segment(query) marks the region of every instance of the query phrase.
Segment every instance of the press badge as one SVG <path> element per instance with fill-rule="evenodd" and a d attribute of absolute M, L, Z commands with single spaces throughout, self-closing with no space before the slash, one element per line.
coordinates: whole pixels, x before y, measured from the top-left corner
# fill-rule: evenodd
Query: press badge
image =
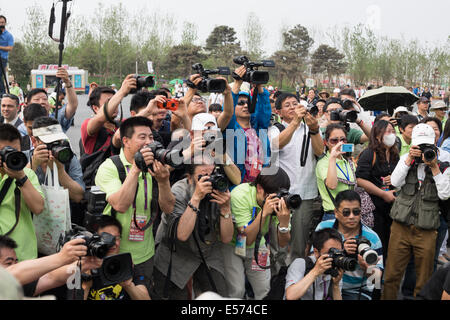
<path fill-rule="evenodd" d="M 253 159 L 250 171 L 250 178 L 256 178 L 260 173 L 262 169 L 262 161 L 255 158 L 256 159 Z"/>
<path fill-rule="evenodd" d="M 147 222 L 147 217 L 145 216 L 140 216 L 136 215 L 136 221 L 140 229 L 137 228 L 134 222 L 134 218 L 132 215 L 131 219 L 129 235 L 128 241 L 144 241 L 145 230 L 139 230 L 144 228 Z"/>
<path fill-rule="evenodd" d="M 236 237 L 235 254 L 244 257 L 246 257 L 246 235 L 243 233 L 238 233 Z"/>
<path fill-rule="evenodd" d="M 266 267 L 268 263 L 269 253 L 269 249 L 267 248 L 259 248 L 258 253 L 258 260 L 259 266 L 256 262 L 255 258 L 253 256 L 252 261 L 252 271 L 264 271 L 267 269 L 263 269 L 260 267 Z"/>

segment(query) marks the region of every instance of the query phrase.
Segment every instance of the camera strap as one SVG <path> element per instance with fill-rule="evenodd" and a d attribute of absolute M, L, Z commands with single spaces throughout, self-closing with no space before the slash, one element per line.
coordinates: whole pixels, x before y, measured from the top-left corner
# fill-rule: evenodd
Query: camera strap
<path fill-rule="evenodd" d="M 308 154 L 310 142 L 311 139 L 309 134 L 306 133 L 306 124 L 304 120 L 303 118 L 304 132 L 303 140 L 300 158 L 300 163 L 302 168 L 303 167 L 306 165 L 306 161 L 308 157 Z"/>
<path fill-rule="evenodd" d="M 109 122 L 115 125 L 116 128 L 119 128 L 121 123 L 123 119 L 123 110 L 122 103 L 120 103 L 120 108 L 121 114 L 120 119 L 118 122 L 116 121 L 108 114 L 107 107 L 109 103 L 110 99 L 108 99 L 103 106 L 103 112 L 108 122 Z"/>
<path fill-rule="evenodd" d="M 204 257 L 199 244 L 198 240 L 196 236 L 196 230 L 194 229 L 192 233 L 194 239 L 199 252 L 201 258 L 203 263 L 205 266 L 208 279 L 212 288 L 214 292 L 218 293 L 216 286 L 211 274 L 210 269 Z"/>
<path fill-rule="evenodd" d="M 20 217 L 21 197 L 19 187 L 18 189 L 17 185 L 14 191 L 15 203 L 15 216 L 16 218 L 15 223 L 11 230 L 4 234 L 5 236 L 9 236 L 14 230 L 18 224 Z M 8 178 L 2 188 L 0 192 L 0 206 L 3 201 L 13 181 L 13 179 L 12 178 Z"/>

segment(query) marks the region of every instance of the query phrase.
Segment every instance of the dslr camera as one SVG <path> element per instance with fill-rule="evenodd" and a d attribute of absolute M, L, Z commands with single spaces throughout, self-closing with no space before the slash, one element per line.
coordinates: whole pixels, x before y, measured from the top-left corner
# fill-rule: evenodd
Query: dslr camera
<path fill-rule="evenodd" d="M 177 164 L 175 160 L 179 155 L 179 150 L 173 150 L 165 149 L 163 145 L 159 141 L 155 141 L 143 147 L 148 148 L 152 151 L 155 160 L 157 160 L 163 164 L 167 164 L 174 168 L 178 168 L 182 163 Z M 148 168 L 149 168 L 146 164 L 141 152 L 137 152 L 134 157 L 135 162 L 137 167 L 143 172 L 147 172 Z"/>
<path fill-rule="evenodd" d="M 72 159 L 74 155 L 73 151 L 71 149 L 69 141 L 65 140 L 60 140 L 58 141 L 57 141 L 46 144 L 48 151 L 49 149 L 52 153 L 53 157 L 63 164 L 65 164 L 69 163 Z"/>
<path fill-rule="evenodd" d="M 109 256 L 103 259 L 102 266 L 98 269 L 94 269 L 90 272 L 92 272 L 91 278 L 95 277 L 99 279 L 101 284 L 105 287 L 117 284 L 132 278 L 133 276 L 133 269 L 132 258 L 130 253 L 122 253 L 115 255 Z"/>
<path fill-rule="evenodd" d="M 346 271 L 353 271 L 356 269 L 357 263 L 358 263 L 356 259 L 351 257 L 347 257 L 344 253 L 344 251 L 336 249 L 337 248 L 330 248 L 329 252 L 328 253 L 328 257 L 333 259 L 331 268 L 325 271 L 325 274 L 328 274 L 332 276 L 332 277 L 336 277 L 339 273 L 338 269 L 342 269 Z"/>
<path fill-rule="evenodd" d="M 100 188 L 94 185 L 87 194 L 87 210 L 84 216 L 83 225 L 89 230 L 96 230 L 98 225 L 98 221 L 103 214 L 103 212 L 107 204 L 106 197 L 106 193 L 100 190 Z"/>
<path fill-rule="evenodd" d="M 0 150 L 0 158 L 2 162 L 2 163 L 6 163 L 7 167 L 12 170 L 15 171 L 20 171 L 24 169 L 28 162 L 28 160 L 26 156 L 23 152 L 17 150 L 9 146 L 7 146 Z"/>
<path fill-rule="evenodd" d="M 108 233 L 104 232 L 100 235 L 87 231 L 84 227 L 73 225 L 73 229 L 60 236 L 59 243 L 59 247 L 61 248 L 69 241 L 76 239 L 85 239 L 85 244 L 84 244 L 87 248 L 87 256 L 94 256 L 103 259 L 107 254 L 109 249 L 115 245 L 115 237 Z"/>
<path fill-rule="evenodd" d="M 331 111 L 330 116 L 330 120 L 335 121 L 339 121 L 345 123 L 354 123 L 357 121 L 357 117 L 358 117 L 357 111 L 351 110 L 338 109 L 336 110 Z"/>
<path fill-rule="evenodd" d="M 306 108 L 308 113 L 312 115 L 314 117 L 316 117 L 318 115 L 319 111 L 318 107 L 314 104 L 309 103 Z"/>
<path fill-rule="evenodd" d="M 431 162 L 433 160 L 437 157 L 437 148 L 435 145 L 429 144 L 422 144 L 418 146 L 422 152 L 424 158 L 427 162 Z M 423 163 L 422 158 L 417 158 L 416 161 L 418 163 Z"/>
<path fill-rule="evenodd" d="M 129 90 L 132 95 L 143 88 L 154 87 L 155 85 L 155 81 L 153 76 L 146 76 L 138 75 L 134 75 L 134 77 L 136 80 L 136 89 Z"/>
<path fill-rule="evenodd" d="M 223 93 L 226 88 L 227 84 L 225 80 L 221 79 L 210 79 L 209 75 L 217 74 L 222 75 L 230 75 L 230 69 L 227 67 L 218 67 L 217 69 L 209 70 L 205 70 L 202 64 L 198 63 L 192 65 L 192 69 L 197 73 L 201 75 L 202 79 L 200 83 L 196 86 L 192 81 L 188 80 L 186 82 L 189 87 L 200 90 L 202 92 L 207 93 L 205 92 L 216 93 Z"/>
<path fill-rule="evenodd" d="M 227 191 L 229 186 L 227 177 L 219 172 L 219 167 L 216 167 L 212 173 L 206 181 L 211 182 L 212 186 L 213 189 L 218 191 L 221 192 L 225 192 Z M 199 175 L 197 180 L 200 180 L 204 175 Z"/>
<path fill-rule="evenodd" d="M 300 207 L 302 200 L 299 194 L 290 194 L 288 190 L 284 189 L 280 189 L 275 198 L 284 199 L 288 209 L 297 209 Z"/>
<path fill-rule="evenodd" d="M 367 238 L 360 236 L 362 237 L 356 238 L 351 238 L 351 240 L 355 240 L 356 242 L 357 248 L 357 252 L 364 260 L 367 264 L 372 265 L 376 264 L 378 260 L 378 255 L 376 251 L 371 248 L 371 243 Z M 353 258 L 357 259 L 356 254 Z"/>
<path fill-rule="evenodd" d="M 245 56 L 239 56 L 235 58 L 234 57 L 233 62 L 239 65 L 244 65 L 246 68 L 246 73 L 241 79 L 234 71 L 232 76 L 236 80 L 242 80 L 249 83 L 258 85 L 259 84 L 267 84 L 269 80 L 269 75 L 268 71 L 259 71 L 258 68 L 261 67 L 275 67 L 275 64 L 273 60 L 263 60 L 260 62 L 252 62 Z"/>

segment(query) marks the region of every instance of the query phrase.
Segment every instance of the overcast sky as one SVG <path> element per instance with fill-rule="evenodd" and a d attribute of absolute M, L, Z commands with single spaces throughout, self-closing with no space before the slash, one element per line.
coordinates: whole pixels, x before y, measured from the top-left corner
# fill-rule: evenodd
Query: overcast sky
<path fill-rule="evenodd" d="M 264 25 L 266 42 L 263 48 L 267 53 L 271 53 L 279 48 L 280 42 L 280 31 L 282 27 L 291 27 L 297 24 L 301 24 L 309 29 L 310 35 L 316 40 L 315 47 L 322 42 L 329 42 L 323 32 L 329 30 L 335 26 L 347 25 L 352 26 L 360 23 L 367 24 L 379 34 L 393 38 L 418 39 L 423 43 L 427 42 L 434 44 L 445 41 L 450 34 L 450 0 L 373 0 L 369 1 L 359 0 L 347 0 L 343 1 L 329 0 L 296 1 L 292 0 L 187 0 L 150 0 L 146 1 L 138 0 L 72 0 L 72 15 L 84 15 L 88 18 L 93 17 L 97 3 L 114 4 L 121 2 L 127 7 L 130 14 L 140 10 L 145 6 L 148 11 L 155 12 L 170 13 L 179 19 L 176 41 L 180 39 L 180 27 L 184 21 L 196 22 L 198 28 L 199 44 L 203 44 L 215 25 L 226 25 L 234 27 L 242 44 L 242 33 L 246 18 L 250 12 L 254 12 Z M 1 0 L 0 5 L 0 14 L 7 16 L 8 20 L 7 28 L 19 39 L 22 35 L 22 26 L 26 17 L 25 9 L 34 3 L 34 0 L 17 0 L 13 1 Z M 38 0 L 41 6 L 48 15 L 53 1 L 49 0 Z"/>

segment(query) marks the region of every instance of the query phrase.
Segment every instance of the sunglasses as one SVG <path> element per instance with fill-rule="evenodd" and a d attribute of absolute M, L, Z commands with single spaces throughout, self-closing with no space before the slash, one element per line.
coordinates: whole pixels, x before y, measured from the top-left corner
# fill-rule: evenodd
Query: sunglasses
<path fill-rule="evenodd" d="M 249 104 L 248 103 L 248 101 L 246 100 L 242 100 L 238 101 L 237 105 L 242 106 Z"/>
<path fill-rule="evenodd" d="M 347 138 L 332 138 L 334 139 L 329 139 L 329 142 L 332 144 L 336 144 L 340 142 L 348 143 L 347 142 Z"/>
<path fill-rule="evenodd" d="M 337 210 L 340 212 L 341 212 L 344 217 L 347 217 L 351 214 L 349 213 L 353 213 L 354 216 L 359 216 L 361 213 L 361 209 L 359 208 L 351 209 L 347 209 L 347 208 L 342 211 Z"/>

